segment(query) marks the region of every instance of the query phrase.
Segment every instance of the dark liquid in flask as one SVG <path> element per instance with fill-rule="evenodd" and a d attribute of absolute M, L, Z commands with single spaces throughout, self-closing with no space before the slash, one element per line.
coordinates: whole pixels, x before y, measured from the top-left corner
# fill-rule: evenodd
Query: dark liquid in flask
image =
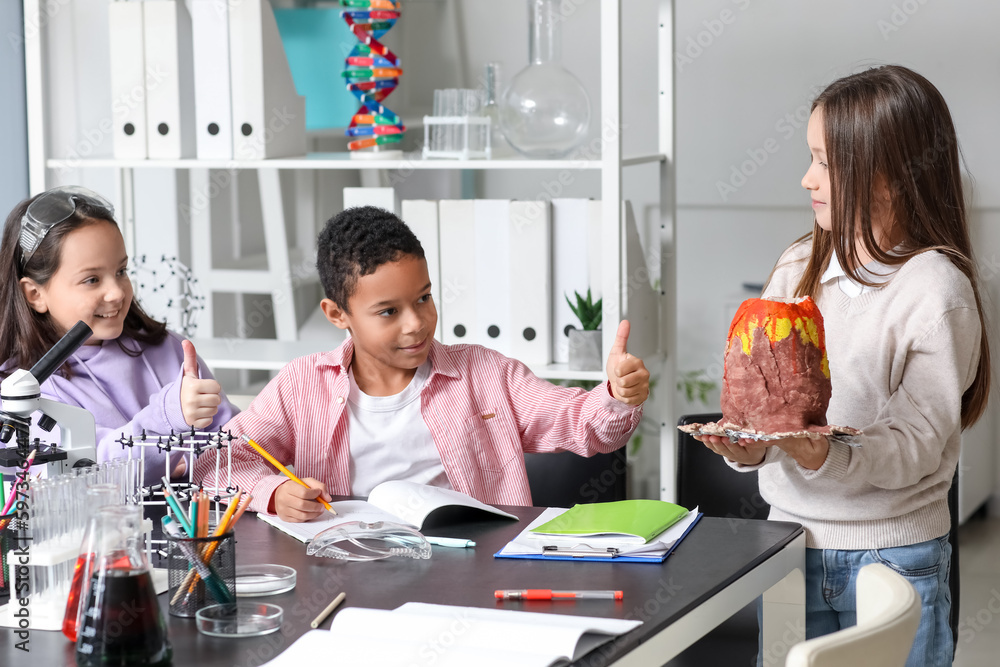
<path fill-rule="evenodd" d="M 166 625 L 159 607 L 149 571 L 138 572 L 109 570 L 105 574 L 102 588 L 98 573 L 93 576 L 85 612 L 79 627 L 76 657 L 78 667 L 158 667 L 171 665 L 172 652 L 167 637 Z"/>
<path fill-rule="evenodd" d="M 64 635 L 73 642 L 77 641 L 78 624 L 81 619 L 82 612 L 79 608 L 84 591 L 84 584 L 89 581 L 93 573 L 94 559 L 95 553 L 82 553 L 76 561 L 62 629 Z M 117 558 L 114 567 L 128 567 L 129 561 L 127 556 Z"/>

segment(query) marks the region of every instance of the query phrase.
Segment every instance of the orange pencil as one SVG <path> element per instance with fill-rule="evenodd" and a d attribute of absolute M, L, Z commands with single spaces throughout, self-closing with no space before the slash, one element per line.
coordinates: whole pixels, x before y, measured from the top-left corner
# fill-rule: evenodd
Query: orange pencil
<path fill-rule="evenodd" d="M 231 529 L 249 506 L 252 496 L 247 493 L 244 498 L 240 498 L 244 492 L 240 491 L 237 496 L 231 501 L 218 526 L 213 536 L 217 537 L 223 535 Z M 171 603 L 176 603 L 185 591 L 192 592 L 200 577 L 195 569 L 191 569 L 185 579 L 178 588 Z M 208 545 L 201 556 L 205 563 L 209 562 L 221 542 L 217 541 Z M 240 500 L 245 500 L 241 505 Z"/>
<path fill-rule="evenodd" d="M 312 488 L 296 476 L 253 440 L 245 435 L 240 436 L 263 457 L 291 480 L 306 488 Z M 331 505 L 320 496 L 315 499 L 333 514 L 337 516 L 337 512 L 333 509 Z"/>
<path fill-rule="evenodd" d="M 199 507 L 200 533 L 200 537 L 207 537 L 209 532 L 208 530 L 208 526 L 210 503 L 207 493 L 202 490 L 200 493 Z"/>
<path fill-rule="evenodd" d="M 213 536 L 217 537 L 227 532 L 228 525 L 231 518 L 235 511 L 239 507 L 243 492 L 239 491 L 236 497 L 232 499 L 224 513 L 219 523 Z"/>

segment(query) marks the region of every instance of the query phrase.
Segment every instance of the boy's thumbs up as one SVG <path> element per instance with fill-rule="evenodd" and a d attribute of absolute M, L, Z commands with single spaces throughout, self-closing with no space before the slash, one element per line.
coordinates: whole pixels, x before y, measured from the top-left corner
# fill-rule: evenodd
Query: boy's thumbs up
<path fill-rule="evenodd" d="M 612 395 L 621 402 L 631 405 L 639 405 L 645 401 L 649 393 L 649 373 L 641 359 L 631 355 L 627 351 L 627 343 L 630 331 L 630 323 L 624 319 L 619 325 L 615 340 L 609 353 L 606 368 Z"/>
<path fill-rule="evenodd" d="M 182 346 L 184 357 L 183 368 L 185 377 L 199 377 L 199 373 L 197 355 L 195 348 L 192 342 L 188 340 L 182 340 Z"/>
<path fill-rule="evenodd" d="M 627 342 L 630 331 L 630 324 L 628 320 L 624 320 L 620 322 L 611 351 L 612 355 L 616 353 L 620 355 L 627 354 Z"/>

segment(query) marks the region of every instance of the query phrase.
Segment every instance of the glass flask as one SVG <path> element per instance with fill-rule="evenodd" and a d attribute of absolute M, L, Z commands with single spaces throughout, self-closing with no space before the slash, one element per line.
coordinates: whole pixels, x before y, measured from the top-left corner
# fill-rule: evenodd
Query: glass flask
<path fill-rule="evenodd" d="M 92 514 L 88 520 L 85 528 L 78 558 L 75 564 L 62 629 L 63 634 L 72 641 L 77 641 L 77 629 L 83 615 L 83 597 L 85 585 L 89 583 L 93 570 L 95 554 L 95 528 L 97 524 L 97 514 Z M 103 507 L 121 503 L 121 490 L 118 484 L 104 483 L 90 486 L 86 492 L 86 506 L 88 511 L 95 512 Z"/>
<path fill-rule="evenodd" d="M 585 139 L 590 121 L 590 102 L 582 83 L 559 63 L 559 24 L 563 19 L 558 13 L 557 0 L 528 0 L 529 16 L 529 65 L 515 76 L 500 100 L 500 121 L 504 137 L 513 148 L 527 157 L 549 159 L 565 157 Z"/>
<path fill-rule="evenodd" d="M 78 629 L 76 660 L 78 667 L 118 666 L 141 667 L 157 667 L 171 665 L 172 651 L 167 636 L 167 628 L 157 600 L 148 562 L 142 546 L 142 510 L 140 506 L 105 506 L 98 511 L 93 532 L 94 556 L 93 572 L 86 590 L 84 610 Z"/>

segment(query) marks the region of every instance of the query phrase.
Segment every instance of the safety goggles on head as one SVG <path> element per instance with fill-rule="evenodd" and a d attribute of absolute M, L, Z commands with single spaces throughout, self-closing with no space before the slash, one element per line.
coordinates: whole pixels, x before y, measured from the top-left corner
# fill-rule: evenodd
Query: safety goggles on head
<path fill-rule="evenodd" d="M 51 189 L 38 196 L 29 206 L 21 221 L 19 242 L 22 252 L 22 268 L 26 265 L 52 227 L 71 218 L 81 203 L 100 209 L 106 214 L 108 219 L 114 219 L 114 206 L 100 195 L 86 188 L 79 186 L 64 186 Z"/>

